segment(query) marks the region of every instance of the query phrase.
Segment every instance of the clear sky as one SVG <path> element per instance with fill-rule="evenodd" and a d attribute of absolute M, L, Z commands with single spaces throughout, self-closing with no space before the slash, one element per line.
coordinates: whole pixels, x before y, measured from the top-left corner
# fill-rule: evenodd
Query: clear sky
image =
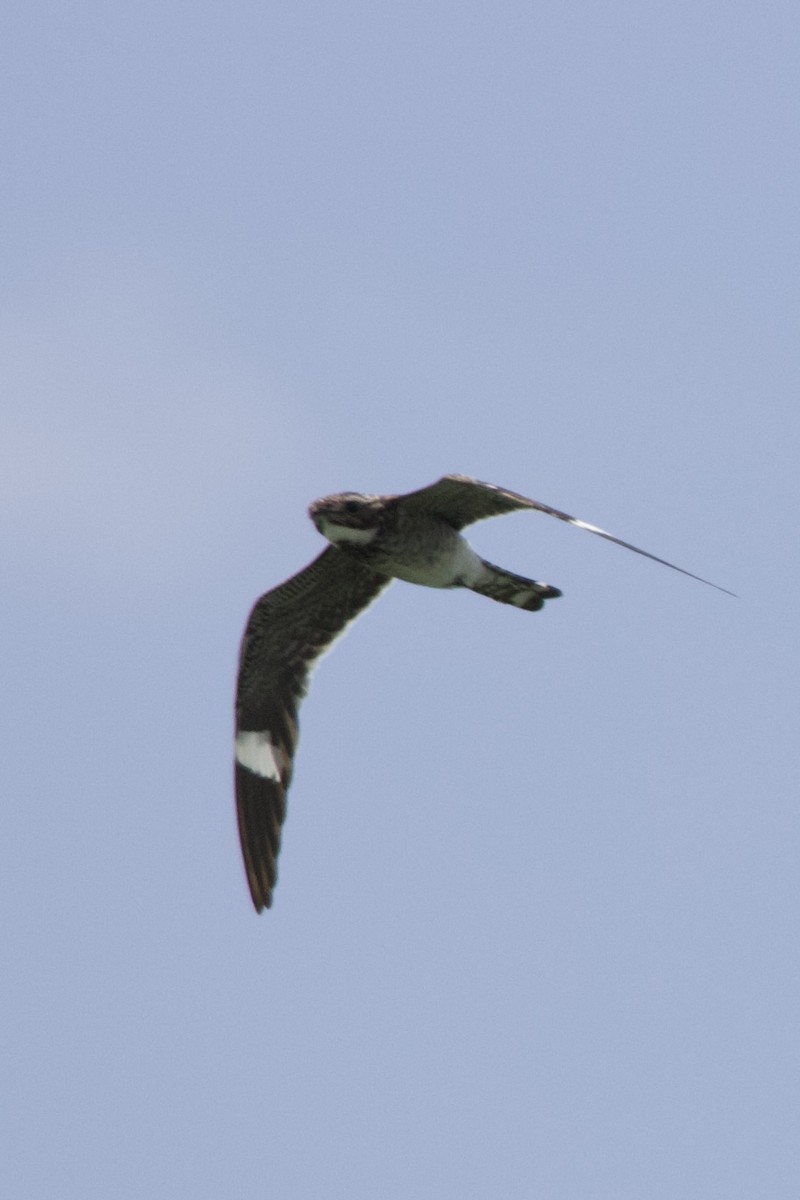
<path fill-rule="evenodd" d="M 795 1200 L 800 1193 L 800 846 L 797 723 L 800 15 L 796 3 L 486 2 L 26 2 L 6 4 L 0 22 L 3 147 L 0 296 L 0 537 L 3 569 L 0 896 L 3 918 L 0 1194 L 19 1200 L 260 1197 L 287 1200 Z M 318 669 L 307 704 L 273 911 L 255 916 L 241 867 L 231 789 L 231 706 L 239 638 L 253 599 L 304 565 L 322 546 L 304 511 L 313 498 L 335 490 L 407 491 L 453 471 L 474 474 L 567 510 L 740 593 L 738 601 L 548 518 L 523 513 L 474 528 L 473 544 L 492 561 L 562 587 L 565 597 L 530 615 L 473 596 L 394 585 Z"/>

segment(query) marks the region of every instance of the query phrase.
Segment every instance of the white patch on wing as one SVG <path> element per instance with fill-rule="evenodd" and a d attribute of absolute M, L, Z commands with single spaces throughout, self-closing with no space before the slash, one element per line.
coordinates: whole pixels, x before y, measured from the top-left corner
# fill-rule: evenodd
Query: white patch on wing
<path fill-rule="evenodd" d="M 611 534 L 597 526 L 576 518 L 570 518 L 569 524 L 570 523 L 576 527 L 616 540 Z"/>
<path fill-rule="evenodd" d="M 272 744 L 269 731 L 244 731 L 237 734 L 235 742 L 235 756 L 238 763 L 253 773 L 276 782 L 280 782 L 280 771 L 275 749 Z"/>
<path fill-rule="evenodd" d="M 365 545 L 372 541 L 377 532 L 377 528 L 367 529 L 360 529 L 338 524 L 326 517 L 320 517 L 317 523 L 319 531 L 330 541 L 335 544 L 345 542 L 357 545 Z"/>

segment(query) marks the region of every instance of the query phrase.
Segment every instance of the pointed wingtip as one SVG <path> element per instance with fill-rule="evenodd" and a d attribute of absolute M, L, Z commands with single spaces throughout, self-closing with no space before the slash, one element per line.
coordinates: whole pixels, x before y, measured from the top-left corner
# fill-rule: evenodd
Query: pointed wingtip
<path fill-rule="evenodd" d="M 601 528 L 577 518 L 565 517 L 571 524 L 592 533 L 665 566 L 734 598 L 740 598 L 738 594 L 728 589 L 649 552 L 622 539 Z M 561 515 L 556 512 L 552 515 Z"/>

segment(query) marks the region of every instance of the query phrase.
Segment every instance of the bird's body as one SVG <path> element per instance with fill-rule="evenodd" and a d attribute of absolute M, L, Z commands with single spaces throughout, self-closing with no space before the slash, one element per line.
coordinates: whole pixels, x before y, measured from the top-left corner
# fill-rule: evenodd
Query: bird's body
<path fill-rule="evenodd" d="M 315 502 L 309 511 L 320 533 L 339 548 L 353 554 L 362 562 L 383 574 L 425 586 L 440 587 L 456 586 L 462 574 L 477 575 L 478 559 L 465 540 L 453 527 L 435 516 L 426 514 L 409 514 L 400 506 L 382 502 L 380 506 L 371 498 L 362 515 L 372 523 L 365 527 L 344 523 L 355 516 L 355 510 L 348 512 L 345 505 L 357 503 L 349 498 L 342 503 L 338 497 Z"/>
<path fill-rule="evenodd" d="M 309 508 L 310 519 L 331 544 L 305 569 L 259 598 L 250 615 L 241 647 L 236 706 L 236 788 L 239 828 L 248 883 L 257 911 L 270 906 L 276 878 L 276 865 L 298 733 L 297 713 L 313 664 L 343 630 L 394 579 L 434 588 L 465 587 L 490 598 L 531 612 L 540 609 L 545 601 L 562 595 L 557 588 L 507 571 L 480 558 L 459 531 L 476 520 L 520 509 L 541 511 L 578 526 L 670 567 L 674 566 L 591 525 L 521 495 L 464 476 L 450 475 L 415 493 L 382 496 L 345 493 L 317 500 Z"/>
<path fill-rule="evenodd" d="M 409 514 L 399 507 L 380 510 L 380 524 L 366 531 L 336 524 L 332 517 L 319 515 L 314 518 L 320 532 L 339 548 L 356 556 L 361 562 L 382 574 L 419 585 L 437 588 L 467 586 L 478 579 L 481 573 L 481 560 L 466 540 L 450 525 L 435 516 Z"/>
<path fill-rule="evenodd" d="M 402 503 L 405 497 L 367 497 L 365 509 L 348 511 L 347 506 L 358 503 L 349 494 L 315 502 L 310 509 L 310 514 L 319 531 L 344 553 L 383 576 L 433 588 L 464 587 L 490 595 L 496 599 L 534 610 L 541 607 L 544 599 L 561 595 L 557 589 L 506 572 L 481 558 L 451 522 L 433 512 L 419 511 Z M 371 522 L 366 526 L 345 524 L 354 519 Z"/>

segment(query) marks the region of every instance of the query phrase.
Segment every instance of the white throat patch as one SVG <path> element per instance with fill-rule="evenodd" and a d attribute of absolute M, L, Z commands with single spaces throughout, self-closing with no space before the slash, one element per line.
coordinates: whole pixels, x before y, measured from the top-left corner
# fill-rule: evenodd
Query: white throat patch
<path fill-rule="evenodd" d="M 350 543 L 356 545 L 365 545 L 370 543 L 377 534 L 377 529 L 360 529 L 338 524 L 326 517 L 321 517 L 318 523 L 319 530 L 332 544 L 343 543 Z"/>

